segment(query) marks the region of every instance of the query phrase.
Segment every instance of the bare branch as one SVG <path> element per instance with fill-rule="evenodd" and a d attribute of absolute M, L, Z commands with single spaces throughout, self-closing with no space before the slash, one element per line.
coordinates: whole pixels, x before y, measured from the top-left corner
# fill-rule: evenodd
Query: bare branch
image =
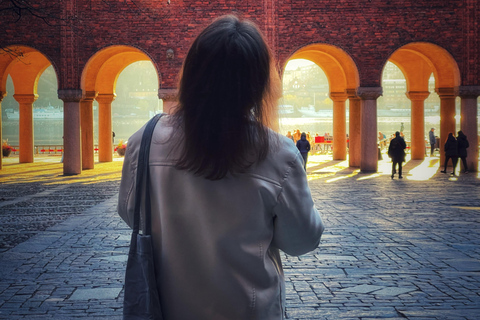
<path fill-rule="evenodd" d="M 12 16 L 15 17 L 14 23 L 21 21 L 22 17 L 30 15 L 41 20 L 46 24 L 50 26 L 54 25 L 58 25 L 58 21 L 59 22 L 65 21 L 59 15 L 54 13 L 59 9 L 58 5 L 53 4 L 56 2 L 46 2 L 47 4 L 38 5 L 33 3 L 29 0 L 0 0 L 0 13 L 11 13 Z"/>
<path fill-rule="evenodd" d="M 0 55 L 5 55 L 9 56 L 11 60 L 15 60 L 15 59 L 21 62 L 26 65 L 30 64 L 31 63 L 27 63 L 24 59 L 29 56 L 27 55 L 29 54 L 24 53 L 22 49 L 17 46 L 13 46 L 15 47 L 10 47 L 0 48 Z"/>

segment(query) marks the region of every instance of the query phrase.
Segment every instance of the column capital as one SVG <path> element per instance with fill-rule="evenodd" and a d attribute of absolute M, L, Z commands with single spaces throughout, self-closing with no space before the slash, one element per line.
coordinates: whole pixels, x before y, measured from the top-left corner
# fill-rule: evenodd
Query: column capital
<path fill-rule="evenodd" d="M 349 100 L 350 99 L 359 99 L 357 92 L 357 89 L 353 88 L 355 89 L 346 89 L 345 92 Z"/>
<path fill-rule="evenodd" d="M 452 87 L 449 87 L 445 88 L 435 88 L 436 93 L 441 97 L 439 98 L 454 98 L 457 96 L 458 92 L 458 88 Z"/>
<path fill-rule="evenodd" d="M 14 94 L 13 97 L 18 103 L 32 104 L 37 100 L 39 96 L 36 94 Z"/>
<path fill-rule="evenodd" d="M 56 92 L 58 93 L 58 98 L 62 100 L 64 101 L 62 102 L 78 102 L 82 99 L 83 93 L 81 89 L 60 89 Z"/>
<path fill-rule="evenodd" d="M 459 87 L 458 88 L 458 95 L 462 98 L 467 98 L 476 99 L 479 95 L 480 97 L 480 86 L 461 86 Z"/>
<path fill-rule="evenodd" d="M 177 101 L 178 90 L 175 88 L 173 89 L 159 89 L 158 91 L 158 95 L 159 99 L 161 99 L 165 101 Z"/>
<path fill-rule="evenodd" d="M 0 91 L 0 104 L 3 99 L 7 94 L 7 92 Z"/>
<path fill-rule="evenodd" d="M 330 99 L 335 102 L 345 102 L 348 96 L 347 95 L 345 92 L 330 92 L 329 95 Z"/>
<path fill-rule="evenodd" d="M 86 91 L 84 95 L 83 96 L 82 101 L 91 101 L 95 100 L 95 99 L 97 96 L 98 92 L 96 91 Z"/>
<path fill-rule="evenodd" d="M 408 99 L 418 101 L 424 101 L 429 96 L 430 92 L 428 91 L 410 91 L 405 93 Z"/>
<path fill-rule="evenodd" d="M 363 100 L 375 100 L 382 95 L 383 91 L 382 87 L 358 87 L 357 91 L 357 95 Z"/>
<path fill-rule="evenodd" d="M 102 103 L 106 104 L 111 103 L 115 100 L 116 94 L 114 93 L 110 94 L 98 94 L 95 99 L 100 103 Z"/>

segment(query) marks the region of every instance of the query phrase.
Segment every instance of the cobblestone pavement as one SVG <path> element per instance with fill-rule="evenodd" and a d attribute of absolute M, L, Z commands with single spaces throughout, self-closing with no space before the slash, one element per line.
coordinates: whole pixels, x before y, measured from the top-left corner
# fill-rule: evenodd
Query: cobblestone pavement
<path fill-rule="evenodd" d="M 404 180 L 389 178 L 390 163 L 386 160 L 379 163 L 379 173 L 363 174 L 347 168 L 344 161 L 324 161 L 322 157 L 310 157 L 309 178 L 316 205 L 322 213 L 327 227 L 320 247 L 311 253 L 299 257 L 283 256 L 287 288 L 287 319 L 480 319 L 480 176 L 476 174 L 453 176 L 438 172 L 438 158 L 428 158 L 424 161 L 409 161 L 404 168 Z M 63 177 L 59 158 L 38 158 L 34 164 L 5 163 L 0 173 L 0 319 L 121 319 L 124 274 L 130 231 L 115 212 L 121 166 L 122 162 L 96 163 L 94 170 L 84 171 L 81 176 Z"/>

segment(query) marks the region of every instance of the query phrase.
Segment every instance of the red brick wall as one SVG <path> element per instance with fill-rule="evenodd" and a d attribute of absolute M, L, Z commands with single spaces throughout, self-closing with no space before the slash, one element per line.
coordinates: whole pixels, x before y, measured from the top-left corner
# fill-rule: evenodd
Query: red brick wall
<path fill-rule="evenodd" d="M 282 63 L 296 50 L 310 43 L 326 43 L 340 47 L 351 56 L 359 69 L 361 86 L 380 86 L 382 67 L 396 49 L 410 42 L 424 41 L 436 44 L 447 50 L 458 63 L 462 79 L 462 85 L 480 85 L 479 29 L 480 5 L 478 0 L 332 0 L 328 1 L 312 0 L 269 0 L 215 1 L 173 0 L 167 6 L 167 0 L 66 0 L 51 3 L 59 3 L 61 7 L 54 7 L 50 12 L 65 19 L 54 23 L 65 26 L 49 26 L 39 19 L 25 14 L 19 22 L 0 14 L 0 47 L 17 44 L 30 46 L 42 52 L 49 58 L 56 69 L 59 77 L 60 89 L 79 88 L 82 70 L 89 59 L 101 49 L 111 45 L 128 45 L 138 48 L 150 56 L 160 74 L 162 88 L 175 88 L 177 75 L 189 45 L 202 28 L 215 17 L 232 12 L 254 20 L 265 33 Z M 176 57 L 171 61 L 166 60 L 166 50 L 172 48 Z"/>
<path fill-rule="evenodd" d="M 473 28 L 473 18 L 470 22 L 470 26 L 465 25 L 466 8 L 465 3 L 470 1 L 468 14 L 473 15 L 473 10 L 476 10 L 476 18 L 480 17 L 478 1 L 400 0 L 396 1 L 376 0 L 299 1 L 293 0 L 279 1 L 279 7 L 277 11 L 279 23 L 278 30 L 280 40 L 279 47 L 279 59 L 284 60 L 296 50 L 306 44 L 315 42 L 326 43 L 340 47 L 352 57 L 359 68 L 361 86 L 379 86 L 384 63 L 395 50 L 408 43 L 421 41 L 434 43 L 446 49 L 458 63 L 461 71 L 471 71 L 471 74 L 462 74 L 463 85 L 478 83 L 479 67 L 473 64 L 465 65 L 465 54 L 466 28 Z M 476 60 L 478 63 L 478 36 L 476 41 L 477 49 Z M 478 34 L 478 18 L 476 28 Z"/>

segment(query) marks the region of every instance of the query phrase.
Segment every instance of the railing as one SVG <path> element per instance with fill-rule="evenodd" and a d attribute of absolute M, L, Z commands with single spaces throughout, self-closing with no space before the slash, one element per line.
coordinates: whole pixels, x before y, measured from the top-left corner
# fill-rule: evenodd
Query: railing
<path fill-rule="evenodd" d="M 37 145 L 39 146 L 34 146 L 34 154 L 38 155 L 45 154 L 62 154 L 64 149 L 62 145 Z M 19 154 L 20 148 L 19 146 L 11 146 L 12 148 L 11 154 L 15 154 L 13 155 Z M 94 152 L 98 154 L 98 145 L 94 145 Z"/>

